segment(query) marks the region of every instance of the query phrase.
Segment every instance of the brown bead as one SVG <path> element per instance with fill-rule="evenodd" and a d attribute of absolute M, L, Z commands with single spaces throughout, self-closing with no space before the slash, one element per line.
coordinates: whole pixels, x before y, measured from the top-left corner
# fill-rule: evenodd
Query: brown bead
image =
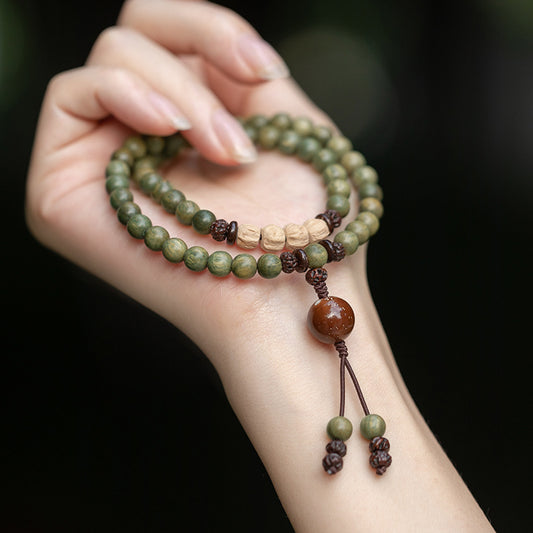
<path fill-rule="evenodd" d="M 326 447 L 326 451 L 329 453 L 336 453 L 342 457 L 346 456 L 347 448 L 345 444 L 342 440 L 338 439 L 334 439 L 328 443 Z"/>
<path fill-rule="evenodd" d="M 370 441 L 369 448 L 371 452 L 380 451 L 389 451 L 390 449 L 390 444 L 387 438 L 380 436 L 376 436 Z"/>
<path fill-rule="evenodd" d="M 297 249 L 292 252 L 297 261 L 297 265 L 295 268 L 296 272 L 302 273 L 306 271 L 307 270 L 309 266 L 309 262 L 306 254 L 304 250 L 299 248 L 300 249 Z"/>
<path fill-rule="evenodd" d="M 229 225 L 226 221 L 222 219 L 218 219 L 213 222 L 210 227 L 210 233 L 214 240 L 220 242 L 225 241 L 229 227 Z"/>
<path fill-rule="evenodd" d="M 334 474 L 342 470 L 343 464 L 343 459 L 339 454 L 335 453 L 328 453 L 324 458 L 322 462 L 324 470 L 330 475 Z"/>
<path fill-rule="evenodd" d="M 324 343 L 333 344 L 338 341 L 346 339 L 353 329 L 355 324 L 355 317 L 353 309 L 345 300 L 332 296 L 316 300 L 309 310 L 307 320 L 308 327 L 315 338 Z"/>
<path fill-rule="evenodd" d="M 228 226 L 226 237 L 226 240 L 227 244 L 232 245 L 236 242 L 238 231 L 238 223 L 235 221 L 231 221 Z"/>
<path fill-rule="evenodd" d="M 282 271 L 286 273 L 292 273 L 295 269 L 298 264 L 297 260 L 292 252 L 284 252 L 280 254 L 280 259 L 282 263 Z"/>
<path fill-rule="evenodd" d="M 323 268 L 316 268 L 309 270 L 306 274 L 306 280 L 309 284 L 314 285 L 318 283 L 325 282 L 328 276 L 327 270 Z"/>
<path fill-rule="evenodd" d="M 319 241 L 319 244 L 323 246 L 326 250 L 328 257 L 328 263 L 334 261 L 336 256 L 335 247 L 334 249 L 333 243 L 332 241 L 325 239 L 327 240 L 323 240 Z"/>
<path fill-rule="evenodd" d="M 387 451 L 376 451 L 371 454 L 369 461 L 371 466 L 376 470 L 376 474 L 383 475 L 388 467 L 392 464 L 392 458 Z"/>

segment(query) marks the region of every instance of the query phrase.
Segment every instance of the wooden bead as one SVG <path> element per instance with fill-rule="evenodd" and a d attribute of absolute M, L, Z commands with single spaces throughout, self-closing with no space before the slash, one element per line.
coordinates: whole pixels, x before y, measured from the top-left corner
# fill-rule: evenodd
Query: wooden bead
<path fill-rule="evenodd" d="M 260 229 L 254 225 L 246 224 L 240 224 L 238 227 L 236 244 L 241 248 L 246 249 L 253 249 L 257 247 L 259 243 L 260 237 Z"/>
<path fill-rule="evenodd" d="M 284 229 L 285 235 L 286 247 L 289 249 L 303 248 L 309 244 L 309 234 L 305 226 L 292 223 L 286 225 Z"/>
<path fill-rule="evenodd" d="M 323 220 L 314 218 L 306 221 L 303 224 L 307 230 L 309 235 L 309 242 L 312 243 L 326 238 L 330 233 L 327 223 Z"/>
<path fill-rule="evenodd" d="M 353 309 L 346 301 L 337 297 L 329 296 L 315 301 L 309 310 L 307 320 L 308 327 L 315 338 L 324 343 L 329 344 L 333 344 L 338 341 L 346 339 L 354 328 L 355 322 L 355 317 Z"/>
<path fill-rule="evenodd" d="M 285 233 L 284 229 L 274 224 L 271 224 L 266 226 L 261 229 L 261 246 L 264 251 L 270 252 L 281 251 L 285 246 Z"/>

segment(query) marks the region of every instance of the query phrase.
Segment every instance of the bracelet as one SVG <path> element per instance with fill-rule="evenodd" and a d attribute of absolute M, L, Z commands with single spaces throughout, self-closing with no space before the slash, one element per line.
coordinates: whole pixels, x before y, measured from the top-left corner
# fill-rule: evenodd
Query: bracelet
<path fill-rule="evenodd" d="M 183 263 L 188 269 L 198 272 L 206 269 L 216 277 L 225 277 L 231 274 L 241 279 L 250 279 L 257 274 L 266 279 L 273 279 L 282 273 L 305 273 L 305 279 L 314 289 L 318 297 L 309 310 L 307 318 L 308 329 L 318 341 L 335 346 L 340 360 L 340 412 L 327 423 L 326 431 L 330 438 L 322 464 L 328 475 L 342 470 L 347 441 L 353 432 L 352 423 L 345 416 L 345 375 L 347 371 L 352 381 L 364 414 L 359 426 L 361 434 L 370 441 L 370 464 L 380 476 L 391 464 L 390 443 L 384 436 L 386 425 L 382 417 L 370 412 L 348 356 L 345 340 L 355 327 L 355 314 L 349 303 L 338 297 L 329 295 L 326 283 L 328 273 L 324 266 L 328 262 L 338 262 L 350 255 L 378 231 L 383 213 L 383 195 L 376 172 L 345 136 L 333 134 L 329 128 L 314 124 L 306 117 L 291 118 L 287 113 L 279 113 L 270 118 L 259 114 L 240 121 L 251 140 L 264 149 L 276 149 L 285 155 L 293 155 L 310 164 L 322 177 L 327 190 L 328 198 L 325 211 L 301 224 L 288 224 L 283 228 L 273 223 L 262 228 L 217 218 L 210 210 L 203 209 L 166 181 L 157 170 L 160 165 L 192 147 L 180 133 L 166 137 L 137 135 L 128 138 L 113 154 L 105 172 L 105 186 L 118 219 L 133 237 L 143 241 L 150 250 L 160 251 L 170 263 Z M 201 246 L 189 246 L 180 238 L 172 237 L 164 227 L 154 225 L 134 201 L 130 185 L 132 180 L 168 212 L 173 213 L 181 224 L 191 226 L 201 235 L 249 250 L 259 246 L 266 252 L 257 259 L 249 253 L 241 253 L 233 257 L 226 251 L 220 250 L 210 254 Z M 359 214 L 331 239 L 327 239 L 340 226 L 350 209 L 349 198 L 353 186 L 359 197 Z"/>

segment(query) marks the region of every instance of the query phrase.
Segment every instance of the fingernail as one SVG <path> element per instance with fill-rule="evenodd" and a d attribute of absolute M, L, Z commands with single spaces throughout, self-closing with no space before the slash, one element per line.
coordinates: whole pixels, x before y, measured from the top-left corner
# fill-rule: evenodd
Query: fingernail
<path fill-rule="evenodd" d="M 257 159 L 257 151 L 238 121 L 233 117 L 223 108 L 217 108 L 212 115 L 212 123 L 216 133 L 221 143 L 233 159 L 240 163 L 251 163 Z"/>
<path fill-rule="evenodd" d="M 176 130 L 187 130 L 192 127 L 190 123 L 169 99 L 157 92 L 151 91 L 148 95 L 149 101 L 158 112 L 165 117 Z"/>
<path fill-rule="evenodd" d="M 238 42 L 238 47 L 242 57 L 258 76 L 265 80 L 271 80 L 288 77 L 289 75 L 289 69 L 283 60 L 275 50 L 266 42 L 260 38 L 249 34 L 246 34 L 241 36 Z"/>

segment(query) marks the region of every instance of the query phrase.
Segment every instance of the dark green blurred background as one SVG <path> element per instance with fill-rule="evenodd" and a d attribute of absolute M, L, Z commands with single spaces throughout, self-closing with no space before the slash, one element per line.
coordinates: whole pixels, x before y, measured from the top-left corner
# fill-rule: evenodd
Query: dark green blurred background
<path fill-rule="evenodd" d="M 531 389 L 528 371 L 531 357 L 530 266 L 525 263 L 531 253 L 533 178 L 533 3 L 527 0 L 475 0 L 440 3 L 411 0 L 275 2 L 226 2 L 245 17 L 284 55 L 296 79 L 378 169 L 386 195 L 386 213 L 380 233 L 369 247 L 369 277 L 375 300 L 401 371 L 425 418 L 498 531 L 526 531 L 529 502 L 524 485 L 529 460 Z M 39 106 L 48 80 L 56 73 L 82 64 L 97 34 L 116 20 L 121 1 L 95 0 L 91 2 L 0 0 L 0 135 L 4 224 L 2 253 L 4 317 L 0 449 L 0 533 L 83 532 L 147 532 L 202 531 L 291 531 L 264 470 L 228 405 L 217 377 L 201 353 L 164 321 L 38 245 L 25 230 L 23 214 L 24 183 Z M 189 430 L 201 415 L 207 428 L 203 437 L 194 436 Z"/>

